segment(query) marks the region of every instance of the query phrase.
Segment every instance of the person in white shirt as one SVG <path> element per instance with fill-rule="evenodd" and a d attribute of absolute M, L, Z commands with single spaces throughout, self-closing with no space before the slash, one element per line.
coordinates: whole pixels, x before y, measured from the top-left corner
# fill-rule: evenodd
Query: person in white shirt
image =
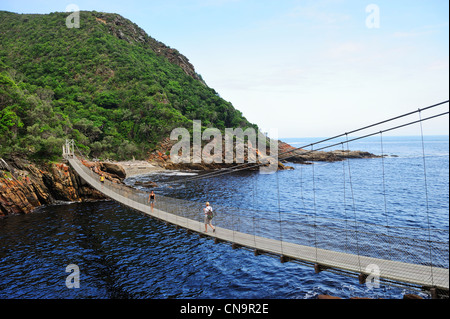
<path fill-rule="evenodd" d="M 205 216 L 204 217 L 205 229 L 205 233 L 207 233 L 207 226 L 209 225 L 213 230 L 213 232 L 215 232 L 215 228 L 212 224 L 213 212 L 213 210 L 209 203 L 210 202 L 206 202 L 206 207 L 204 208 L 204 212 Z"/>

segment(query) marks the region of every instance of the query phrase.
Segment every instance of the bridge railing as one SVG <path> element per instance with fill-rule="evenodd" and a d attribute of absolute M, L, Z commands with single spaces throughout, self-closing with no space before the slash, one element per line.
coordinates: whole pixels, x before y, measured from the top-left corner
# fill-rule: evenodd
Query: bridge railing
<path fill-rule="evenodd" d="M 449 251 L 448 240 L 429 240 L 436 238 L 449 238 L 449 230 L 400 227 L 392 227 L 340 219 L 317 217 L 304 214 L 295 214 L 261 211 L 218 205 L 214 205 L 215 216 L 213 220 L 214 225 L 234 231 L 277 240 L 281 243 L 286 242 L 323 249 L 364 256 L 415 264 L 426 265 L 449 269 Z M 129 206 L 134 207 L 138 204 L 148 207 L 148 199 L 149 193 L 141 190 L 107 180 L 102 185 L 99 175 L 78 160 L 78 165 L 81 170 L 90 177 L 100 191 L 114 199 L 120 198 L 129 202 Z M 205 204 L 196 202 L 158 195 L 154 207 L 155 209 L 202 223 L 204 218 L 203 208 Z"/>

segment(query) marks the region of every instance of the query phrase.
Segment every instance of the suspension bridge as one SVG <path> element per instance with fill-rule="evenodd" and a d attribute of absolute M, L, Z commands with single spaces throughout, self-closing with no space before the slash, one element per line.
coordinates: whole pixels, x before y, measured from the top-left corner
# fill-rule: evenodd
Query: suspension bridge
<path fill-rule="evenodd" d="M 224 212 L 214 217 L 216 231 L 205 232 L 204 216 L 198 212 L 204 203 L 200 203 L 158 195 L 157 200 L 153 208 L 148 203 L 149 193 L 141 190 L 107 180 L 100 181 L 100 176 L 84 164 L 84 157 L 75 155 L 75 142 L 69 139 L 63 147 L 63 156 L 80 177 L 91 186 L 113 200 L 119 203 L 188 232 L 211 238 L 217 243 L 223 242 L 230 243 L 233 249 L 244 248 L 253 251 L 255 256 L 265 254 L 278 257 L 281 262 L 294 262 L 313 267 L 316 273 L 326 270 L 358 278 L 361 284 L 378 280 L 390 285 L 428 291 L 432 297 L 443 295 L 448 297 L 449 285 L 449 273 L 448 264 L 449 246 L 448 241 L 443 242 L 432 239 L 437 238 L 448 238 L 448 230 L 427 228 L 425 238 L 418 236 L 406 237 L 404 228 L 385 225 L 367 228 L 365 223 L 312 216 L 300 215 L 284 220 L 258 216 L 250 210 L 230 207 L 214 208 Z M 414 121 L 360 137 L 364 138 L 376 134 L 381 134 L 388 131 L 448 114 L 449 111 Z M 249 165 L 242 164 L 230 169 L 207 173 L 201 176 L 188 179 L 206 178 L 249 168 Z M 424 111 L 419 109 L 410 113 L 365 127 L 360 130 L 370 128 L 407 116 Z M 292 150 L 280 155 L 279 159 L 288 159 Z M 348 146 L 348 133 L 345 133 L 346 141 Z M 276 229 L 284 230 L 277 235 Z M 448 103 L 447 101 L 428 108 Z"/>

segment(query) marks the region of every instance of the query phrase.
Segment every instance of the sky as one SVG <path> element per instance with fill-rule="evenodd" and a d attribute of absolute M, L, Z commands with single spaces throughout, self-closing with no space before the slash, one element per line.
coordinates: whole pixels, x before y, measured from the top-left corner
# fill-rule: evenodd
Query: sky
<path fill-rule="evenodd" d="M 262 130 L 277 133 L 278 137 L 328 137 L 348 132 L 408 112 L 444 101 L 449 100 L 449 2 L 445 0 L 368 0 L 196 0 L 94 1 L 75 0 L 66 2 L 54 0 L 39 1 L 0 0 L 0 10 L 22 13 L 37 13 L 64 12 L 69 4 L 75 4 L 82 10 L 93 10 L 120 14 L 138 25 L 154 38 L 177 50 L 188 58 L 208 85 L 216 90 L 222 98 L 232 103 L 250 121 L 259 125 Z M 423 123 L 424 135 L 449 135 L 448 115 Z M 419 135 L 421 131 L 417 124 L 391 133 L 388 135 Z M 448 102 L 445 106 L 421 113 L 422 117 L 448 111 Z M 417 115 L 392 125 L 419 119 Z"/>

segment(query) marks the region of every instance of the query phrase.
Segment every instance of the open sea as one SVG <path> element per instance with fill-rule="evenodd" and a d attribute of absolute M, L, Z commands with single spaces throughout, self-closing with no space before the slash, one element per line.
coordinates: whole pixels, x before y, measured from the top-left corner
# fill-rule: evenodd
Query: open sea
<path fill-rule="evenodd" d="M 359 284 L 357 279 L 326 271 L 316 274 L 311 267 L 295 263 L 280 263 L 279 259 L 263 255 L 255 257 L 252 251 L 241 249 L 233 250 L 229 244 L 214 244 L 213 240 L 179 230 L 110 201 L 86 203 L 69 203 L 39 208 L 32 214 L 0 218 L 0 299 L 69 299 L 88 298 L 103 299 L 118 298 L 141 299 L 314 299 L 320 294 L 327 294 L 343 298 L 358 297 L 401 299 L 408 290 L 382 284 L 378 289 Z M 175 183 L 166 188 L 163 183 L 203 174 L 199 172 L 168 172 L 132 177 L 125 180 L 130 186 L 138 182 L 154 181 L 161 186 L 154 189 L 157 195 L 165 195 L 199 202 L 199 219 L 203 203 L 209 201 L 213 207 L 237 207 L 243 210 L 256 210 L 269 217 L 285 219 L 295 225 L 296 216 L 310 216 L 366 223 L 369 233 L 371 225 L 381 225 L 405 229 L 404 237 L 422 236 L 412 230 L 438 230 L 433 240 L 446 243 L 447 251 L 438 263 L 448 267 L 449 191 L 449 136 L 425 136 L 423 149 L 421 137 L 405 137 L 377 136 L 337 146 L 333 148 L 367 151 L 378 155 L 385 154 L 384 158 L 352 159 L 341 162 L 318 162 L 311 165 L 285 163 L 296 168 L 269 175 L 260 174 L 256 171 L 235 173 L 186 183 Z M 80 272 L 79 288 L 68 289 L 66 266 L 76 264 Z M 321 139 L 284 139 L 295 147 L 304 146 Z M 428 294 L 413 292 L 427 298 Z"/>

